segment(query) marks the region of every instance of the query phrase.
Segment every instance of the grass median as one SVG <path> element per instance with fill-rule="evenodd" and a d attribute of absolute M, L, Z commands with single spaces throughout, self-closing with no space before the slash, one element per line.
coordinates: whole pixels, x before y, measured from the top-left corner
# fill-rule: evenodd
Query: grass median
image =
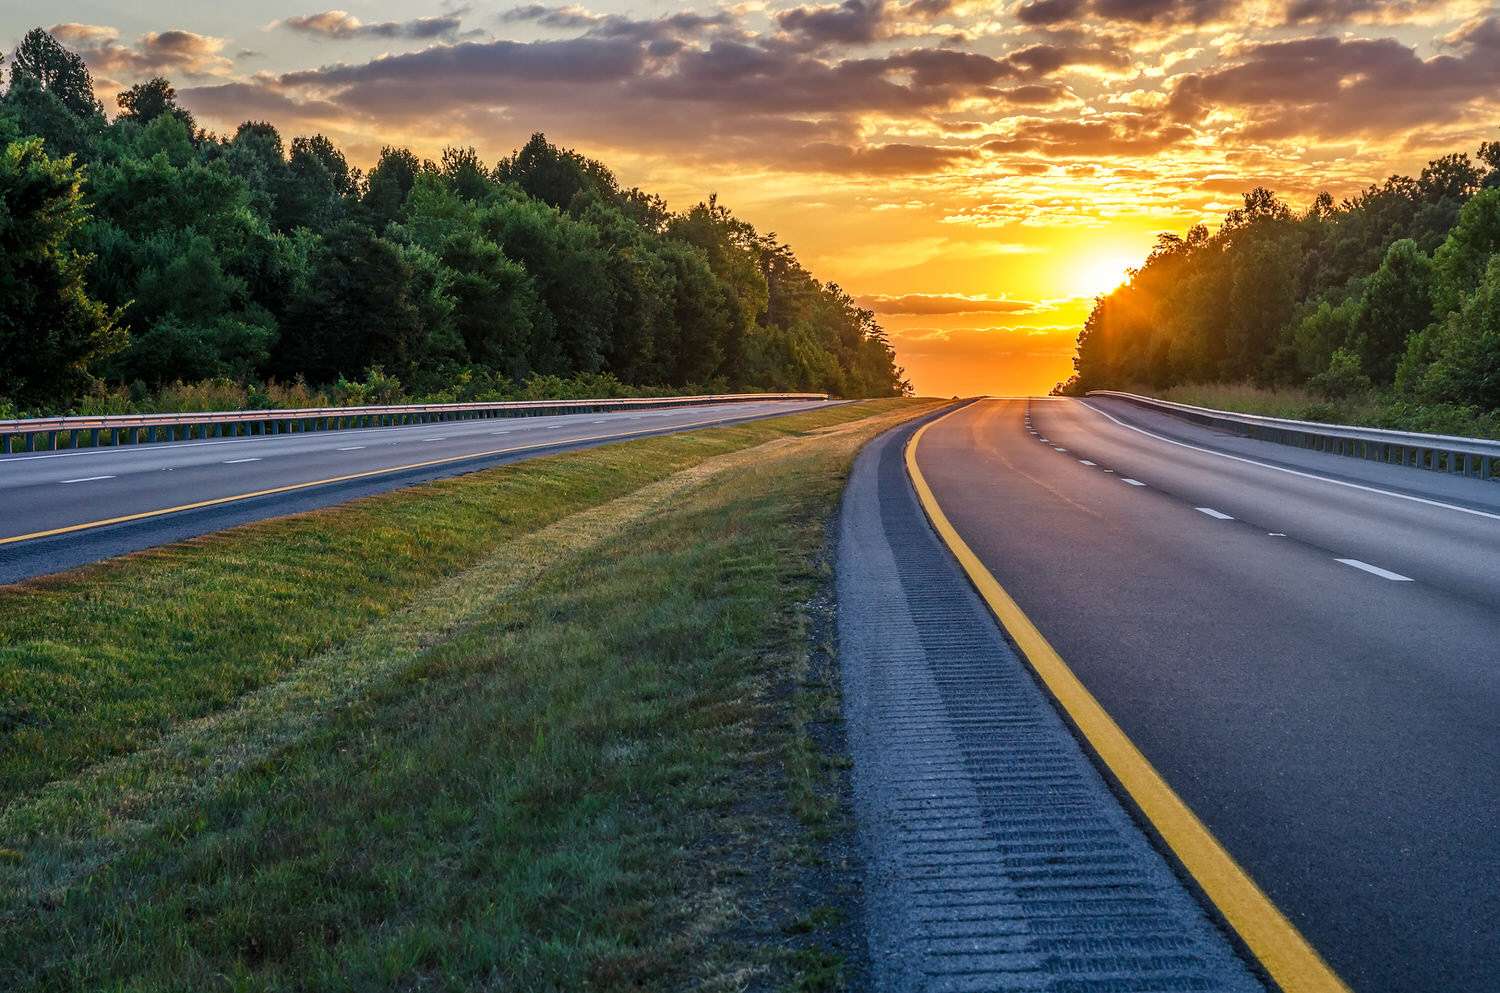
<path fill-rule="evenodd" d="M 806 604 L 824 581 L 815 564 L 851 456 L 867 438 L 931 405 L 883 400 L 541 459 L 269 522 L 0 592 L 0 734 L 0 986 L 9 989 L 614 989 L 834 984 L 837 971 L 808 923 L 834 917 L 798 875 L 816 869 L 821 832 L 836 817 L 837 764 L 809 745 L 808 723 L 828 717 L 829 681 L 809 678 Z"/>

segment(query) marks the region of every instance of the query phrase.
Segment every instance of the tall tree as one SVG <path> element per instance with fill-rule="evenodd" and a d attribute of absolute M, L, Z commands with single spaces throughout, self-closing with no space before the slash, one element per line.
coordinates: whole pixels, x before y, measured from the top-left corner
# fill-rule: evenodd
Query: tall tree
<path fill-rule="evenodd" d="M 163 77 L 158 76 L 137 84 L 118 94 L 117 101 L 124 118 L 147 125 L 164 114 L 169 114 L 181 120 L 191 135 L 196 129 L 196 124 L 191 113 L 177 104 L 175 88 Z"/>
<path fill-rule="evenodd" d="M 84 274 L 87 261 L 69 248 L 69 239 L 88 217 L 82 194 L 83 175 L 70 159 L 49 157 L 38 139 L 12 143 L 0 153 L 0 393 L 25 402 L 75 395 L 89 380 L 88 365 L 124 346 L 124 336 L 110 311 L 86 292 Z"/>
<path fill-rule="evenodd" d="M 102 116 L 103 108 L 94 93 L 92 78 L 82 58 L 64 47 L 48 32 L 39 27 L 27 33 L 12 55 L 11 62 L 12 85 L 18 75 L 28 76 L 46 90 L 56 95 L 69 110 L 82 117 Z"/>

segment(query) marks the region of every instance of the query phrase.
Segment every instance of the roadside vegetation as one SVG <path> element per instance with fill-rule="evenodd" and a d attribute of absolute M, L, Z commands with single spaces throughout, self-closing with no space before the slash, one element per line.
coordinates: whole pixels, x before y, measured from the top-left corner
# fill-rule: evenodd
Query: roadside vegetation
<path fill-rule="evenodd" d="M 687 989 L 837 989 L 847 978 L 855 868 L 846 863 L 843 764 L 826 730 L 837 727 L 837 673 L 819 657 L 817 603 L 826 600 L 825 531 L 854 453 L 874 434 L 935 405 L 886 399 L 551 457 L 360 500 L 338 508 L 244 527 L 0 591 L 0 987 L 9 990 Z"/>
<path fill-rule="evenodd" d="M 119 94 L 114 118 L 105 114 L 84 61 L 40 27 L 28 33 L 3 66 L 0 99 L 0 415 L 164 409 L 206 380 L 236 384 L 252 404 L 281 390 L 329 395 L 337 404 L 362 388 L 387 400 L 493 400 L 555 392 L 602 375 L 632 387 L 679 391 L 816 390 L 850 397 L 899 395 L 907 389 L 881 326 L 835 284 L 818 281 L 774 235 L 763 235 L 711 196 L 683 212 L 672 212 L 658 195 L 622 185 L 604 164 L 552 144 L 540 133 L 506 159 L 486 164 L 473 148 L 447 148 L 436 162 L 392 146 L 364 173 L 322 134 L 283 138 L 272 122 L 248 120 L 227 136 L 201 130 L 166 79 L 155 78 Z"/>
<path fill-rule="evenodd" d="M 1494 436 L 1500 424 L 1500 142 L 1484 142 L 1475 158 L 1457 153 L 1432 161 L 1416 178 L 1396 176 L 1338 204 L 1324 192 L 1300 215 L 1264 187 L 1252 190 L 1214 233 L 1201 224 L 1183 235 L 1161 234 L 1154 251 L 1120 288 L 1099 298 L 1079 337 L 1075 376 L 1057 390 L 1066 393 L 1133 386 L 1144 392 L 1176 399 L 1215 397 L 1211 405 L 1412 430 Z"/>

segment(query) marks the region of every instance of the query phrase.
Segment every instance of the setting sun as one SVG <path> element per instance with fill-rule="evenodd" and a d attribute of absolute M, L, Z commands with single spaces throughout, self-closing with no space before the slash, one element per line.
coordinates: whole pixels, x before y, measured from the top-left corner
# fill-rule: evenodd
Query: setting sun
<path fill-rule="evenodd" d="M 1089 257 L 1081 260 L 1075 277 L 1076 291 L 1079 296 L 1092 297 L 1107 294 L 1127 280 L 1129 268 L 1140 263 L 1138 258 L 1122 253 Z"/>

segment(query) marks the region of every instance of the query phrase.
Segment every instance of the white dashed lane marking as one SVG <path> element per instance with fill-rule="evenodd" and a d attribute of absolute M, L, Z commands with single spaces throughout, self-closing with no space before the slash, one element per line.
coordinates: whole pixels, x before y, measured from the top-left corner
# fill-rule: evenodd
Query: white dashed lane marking
<path fill-rule="evenodd" d="M 118 478 L 114 475 L 100 475 L 94 476 L 71 479 L 61 481 L 62 483 L 69 484 L 103 480 Z"/>
<path fill-rule="evenodd" d="M 1413 582 L 1411 578 L 1384 569 L 1355 559 L 1340 558 L 1335 561 L 1351 567 L 1391 581 L 1400 582 Z"/>
<path fill-rule="evenodd" d="M 1091 467 L 1097 464 L 1089 460 L 1083 459 L 1078 460 L 1082 465 Z"/>
<path fill-rule="evenodd" d="M 1140 487 L 1144 487 L 1146 484 L 1132 478 L 1123 478 L 1122 476 L 1124 482 L 1130 485 Z"/>
<path fill-rule="evenodd" d="M 257 457 L 255 458 L 248 458 L 228 460 L 225 461 L 221 464 L 230 465 L 262 461 Z"/>
<path fill-rule="evenodd" d="M 1201 513 L 1213 518 L 1220 520 L 1235 520 L 1232 516 L 1224 513 L 1212 508 L 1204 507 L 1197 507 L 1196 509 Z"/>
<path fill-rule="evenodd" d="M 350 451 L 361 450 L 366 446 L 347 446 L 345 447 L 341 447 L 336 450 L 340 451 Z"/>

